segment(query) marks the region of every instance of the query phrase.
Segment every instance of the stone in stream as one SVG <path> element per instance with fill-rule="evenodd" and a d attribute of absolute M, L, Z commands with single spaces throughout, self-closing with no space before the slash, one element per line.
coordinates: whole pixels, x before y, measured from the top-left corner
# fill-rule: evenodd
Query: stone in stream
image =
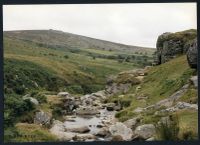
<path fill-rule="evenodd" d="M 109 129 L 110 132 L 113 137 L 118 135 L 122 137 L 124 139 L 122 140 L 128 141 L 132 139 L 133 132 L 132 131 L 132 130 L 122 123 L 121 122 L 117 122 L 116 124 L 110 126 Z"/>
<path fill-rule="evenodd" d="M 76 124 L 78 125 L 71 125 L 69 126 L 65 125 L 65 131 L 67 132 L 71 132 L 82 133 L 86 133 L 90 131 L 89 127 L 84 125 L 80 125 Z"/>
<path fill-rule="evenodd" d="M 140 126 L 139 126 L 135 129 L 134 134 L 134 135 L 141 139 L 144 139 L 145 140 L 150 138 L 154 136 L 156 132 L 155 127 L 153 124 L 145 124 Z"/>

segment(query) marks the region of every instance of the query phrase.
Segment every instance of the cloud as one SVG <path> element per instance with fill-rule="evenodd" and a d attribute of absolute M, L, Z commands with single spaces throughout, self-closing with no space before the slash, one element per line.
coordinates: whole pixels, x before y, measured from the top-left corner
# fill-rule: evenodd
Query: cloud
<path fill-rule="evenodd" d="M 101 39 L 125 44 L 150 47 L 155 47 L 157 36 L 165 32 L 174 32 L 193 28 L 195 29 L 197 28 L 196 3 L 147 3 L 145 4 L 82 4 L 54 5 L 3 5 L 3 29 L 6 30 L 49 29 L 53 29 L 60 30 L 73 33 Z"/>

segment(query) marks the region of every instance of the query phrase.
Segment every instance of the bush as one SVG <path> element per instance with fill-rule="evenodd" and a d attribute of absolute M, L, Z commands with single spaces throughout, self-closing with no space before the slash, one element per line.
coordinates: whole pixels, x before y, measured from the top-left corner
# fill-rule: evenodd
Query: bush
<path fill-rule="evenodd" d="M 69 90 L 69 93 L 76 94 L 83 94 L 84 92 L 81 86 L 79 85 L 71 85 L 73 86 L 68 86 L 67 89 L 68 92 Z"/>
<path fill-rule="evenodd" d="M 67 55 L 65 55 L 64 58 L 67 59 L 70 57 Z"/>
<path fill-rule="evenodd" d="M 62 108 L 58 107 L 54 107 L 52 113 L 53 118 L 57 119 L 61 118 L 62 114 Z"/>
<path fill-rule="evenodd" d="M 156 129 L 157 135 L 158 140 L 162 140 L 175 141 L 179 140 L 179 136 L 178 138 L 179 132 L 179 121 L 177 116 L 175 115 L 170 115 L 169 117 L 169 121 L 163 122 L 163 120 L 160 124 L 156 125 Z"/>

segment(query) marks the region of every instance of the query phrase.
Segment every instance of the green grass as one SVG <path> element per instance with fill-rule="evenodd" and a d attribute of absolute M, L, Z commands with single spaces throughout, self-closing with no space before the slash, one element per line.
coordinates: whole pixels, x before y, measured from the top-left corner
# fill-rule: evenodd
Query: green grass
<path fill-rule="evenodd" d="M 151 68 L 148 72 L 147 76 L 145 76 L 144 81 L 140 84 L 141 88 L 138 92 L 134 91 L 136 90 L 137 85 L 134 85 L 132 88 L 120 101 L 126 101 L 128 97 L 131 102 L 129 106 L 124 107 L 124 109 L 116 114 L 116 116 L 120 121 L 124 121 L 131 118 L 135 116 L 137 116 L 138 115 L 132 112 L 138 107 L 145 107 L 153 104 L 168 97 L 178 90 L 184 85 L 186 84 L 191 76 L 196 74 L 196 70 L 190 68 L 188 65 L 185 54 L 168 62 Z M 184 101 L 189 102 L 197 100 L 197 91 L 190 86 L 188 90 L 181 99 L 180 101 Z M 161 116 L 156 116 L 152 114 L 143 114 L 143 119 L 145 123 L 153 123 L 157 121 L 158 121 Z M 137 96 L 142 96 L 148 96 L 148 99 L 145 100 L 147 101 L 137 100 Z M 113 102 L 119 99 L 117 95 L 112 97 L 107 101 Z M 156 110 L 152 111 L 155 112 Z"/>
<path fill-rule="evenodd" d="M 48 131 L 49 130 L 45 128 L 40 126 L 41 125 L 31 124 L 23 123 L 19 123 L 17 124 L 16 125 L 16 132 L 17 132 L 14 137 L 10 138 L 11 139 L 6 139 L 5 142 L 47 142 L 58 141 L 58 139 Z M 8 135 L 10 134 L 8 131 Z"/>

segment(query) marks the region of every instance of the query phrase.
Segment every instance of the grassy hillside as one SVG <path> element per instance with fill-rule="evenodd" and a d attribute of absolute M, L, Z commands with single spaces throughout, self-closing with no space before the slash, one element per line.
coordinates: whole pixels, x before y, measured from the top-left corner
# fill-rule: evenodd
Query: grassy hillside
<path fill-rule="evenodd" d="M 122 70 L 127 70 L 135 68 L 140 67 L 146 63 L 151 63 L 152 59 L 150 55 L 151 50 L 147 53 L 145 50 L 141 55 L 141 52 L 136 52 L 132 51 L 132 48 L 127 51 L 109 50 L 97 49 L 97 45 L 95 48 L 84 48 L 85 44 L 90 45 L 90 38 L 87 39 L 87 43 L 85 41 L 83 47 L 77 48 L 65 45 L 74 43 L 75 39 L 74 35 L 64 34 L 60 32 L 54 31 L 48 31 L 50 35 L 46 35 L 47 31 L 18 31 L 20 32 L 4 32 L 4 56 L 7 60 L 5 62 L 5 70 L 10 72 L 9 68 L 13 67 L 13 69 L 8 75 L 16 75 L 14 71 L 16 67 L 17 71 L 21 64 L 17 65 L 22 61 L 24 61 L 21 67 L 29 67 L 30 63 L 34 63 L 36 69 L 33 71 L 30 70 L 30 73 L 39 70 L 43 70 L 43 75 L 48 73 L 51 77 L 55 77 L 62 83 L 53 89 L 57 91 L 65 89 L 74 93 L 90 93 L 104 88 L 106 77 L 112 74 L 116 74 Z M 73 41 L 68 42 L 68 37 L 73 37 Z M 44 45 L 47 40 L 52 45 Z M 29 80 L 32 80 L 31 75 L 26 75 L 26 78 L 30 76 Z M 16 66 L 10 62 L 16 61 Z M 81 36 L 77 37 L 77 41 L 82 38 Z M 116 46 L 123 46 L 120 44 L 113 44 Z M 24 76 L 20 79 L 24 80 Z M 37 67 L 42 68 L 37 70 Z M 22 69 L 23 72 L 26 69 Z M 63 88 L 59 88 L 60 85 Z M 87 38 L 83 37 L 84 40 Z M 25 40 L 25 38 L 30 40 Z"/>
<path fill-rule="evenodd" d="M 134 110 L 138 107 L 146 107 L 154 104 L 161 100 L 167 98 L 175 92 L 179 90 L 183 85 L 188 83 L 189 79 L 192 75 L 196 75 L 197 73 L 195 69 L 191 69 L 188 65 L 187 60 L 185 54 L 168 62 L 154 67 L 150 68 L 147 75 L 145 76 L 144 80 L 141 84 L 133 86 L 129 92 L 125 94 L 123 98 L 117 95 L 112 97 L 107 100 L 110 102 L 116 102 L 116 100 L 120 101 L 123 105 L 125 102 L 124 109 L 116 114 L 116 116 L 120 121 L 124 121 L 132 118 L 137 116 L 138 114 L 134 113 Z M 179 116 L 180 124 L 181 131 L 182 133 L 188 129 L 192 131 L 195 135 L 193 136 L 197 136 L 198 121 L 197 118 L 197 111 L 183 111 L 176 114 Z M 196 91 L 191 84 L 188 90 L 178 101 L 182 101 L 190 103 L 197 103 L 198 96 Z M 143 123 L 157 123 L 162 116 L 158 116 L 154 115 L 156 110 L 150 110 L 141 115 Z M 137 96 L 145 96 L 149 99 L 143 100 L 137 99 Z M 136 91 L 136 89 L 139 85 L 141 89 Z M 194 122 L 192 124 L 188 122 Z"/>

